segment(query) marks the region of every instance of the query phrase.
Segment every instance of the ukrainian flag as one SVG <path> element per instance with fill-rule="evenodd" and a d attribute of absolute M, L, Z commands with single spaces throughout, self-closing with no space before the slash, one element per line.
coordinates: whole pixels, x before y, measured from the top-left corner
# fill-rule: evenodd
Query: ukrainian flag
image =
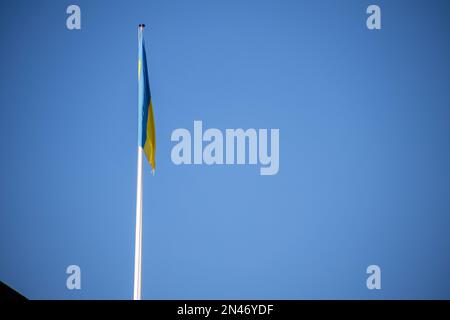
<path fill-rule="evenodd" d="M 155 169 L 155 154 L 156 146 L 155 131 L 154 118 L 149 83 L 144 39 L 143 38 L 143 33 L 144 25 L 140 25 L 138 37 L 139 45 L 138 76 L 138 86 L 139 90 L 138 97 L 138 144 L 143 150 L 146 156 L 146 157 L 152 168 L 153 173 Z"/>

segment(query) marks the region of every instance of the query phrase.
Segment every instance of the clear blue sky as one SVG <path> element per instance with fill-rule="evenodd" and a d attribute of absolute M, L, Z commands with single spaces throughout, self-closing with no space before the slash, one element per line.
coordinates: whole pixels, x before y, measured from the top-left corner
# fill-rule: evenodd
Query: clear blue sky
<path fill-rule="evenodd" d="M 441 1 L 78 1 L 2 1 L 0 5 L 0 279 L 30 298 L 78 299 L 82 298 L 132 298 L 136 171 L 137 109 L 137 24 L 146 23 L 146 44 L 157 132 L 157 173 L 152 178 L 149 165 L 144 170 L 143 298 L 272 298 L 295 299 L 336 298 L 450 298 L 450 167 L 450 47 L 450 3 Z M 280 172 L 274 176 L 260 176 L 258 166 L 175 166 L 170 159 L 172 130 L 193 127 L 193 120 L 202 120 L 206 128 L 280 128 Z M 371 32 L 365 26 L 367 5 L 375 3 L 382 7 L 382 31 Z M 65 270 L 72 263 L 82 267 L 82 291 L 67 291 Z M 82 30 L 66 30 L 66 7 L 74 2 L 82 8 Z M 382 268 L 382 291 L 369 291 L 366 287 L 366 268 L 373 263 Z"/>

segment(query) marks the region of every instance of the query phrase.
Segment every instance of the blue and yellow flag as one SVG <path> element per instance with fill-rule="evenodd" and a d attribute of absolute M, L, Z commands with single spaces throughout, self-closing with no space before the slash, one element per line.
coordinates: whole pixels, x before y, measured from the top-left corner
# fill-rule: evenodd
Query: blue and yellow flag
<path fill-rule="evenodd" d="M 146 157 L 152 168 L 153 173 L 155 169 L 155 153 L 156 147 L 155 130 L 154 119 L 148 75 L 145 47 L 143 36 L 143 30 L 144 26 L 140 24 L 138 37 L 139 45 L 138 76 L 138 85 L 139 89 L 138 98 L 138 144 L 143 150 L 146 156 Z"/>

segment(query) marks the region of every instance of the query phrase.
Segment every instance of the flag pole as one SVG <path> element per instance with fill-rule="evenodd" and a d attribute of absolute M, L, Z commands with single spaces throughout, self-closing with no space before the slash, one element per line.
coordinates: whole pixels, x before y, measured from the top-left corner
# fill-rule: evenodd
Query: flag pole
<path fill-rule="evenodd" d="M 142 183 L 142 168 L 143 150 L 139 145 L 138 150 L 137 175 L 137 186 L 136 209 L 136 218 L 135 241 L 135 254 L 134 277 L 134 289 L 133 300 L 141 300 L 141 296 L 142 272 L 141 268 L 142 264 L 142 192 L 143 188 Z"/>
<path fill-rule="evenodd" d="M 136 215 L 135 238 L 135 251 L 134 274 L 134 285 L 133 300 L 141 300 L 142 271 L 142 190 L 143 192 L 142 174 L 143 150 L 141 146 L 138 146 L 137 173 L 137 185 L 136 208 Z M 139 24 L 138 37 L 141 36 L 145 25 Z"/>

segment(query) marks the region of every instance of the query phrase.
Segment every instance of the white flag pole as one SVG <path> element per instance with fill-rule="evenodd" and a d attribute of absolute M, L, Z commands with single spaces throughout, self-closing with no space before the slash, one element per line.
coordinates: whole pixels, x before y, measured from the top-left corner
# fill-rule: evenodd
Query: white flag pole
<path fill-rule="evenodd" d="M 143 151 L 142 146 L 138 146 L 137 176 L 137 186 L 136 209 L 136 216 L 135 239 L 135 254 L 134 277 L 134 285 L 133 300 L 141 300 L 142 271 L 142 190 L 143 192 L 142 173 Z M 144 25 L 139 25 L 138 37 L 142 35 Z"/>
<path fill-rule="evenodd" d="M 136 210 L 136 218 L 135 241 L 135 255 L 134 278 L 134 289 L 133 300 L 141 300 L 141 296 L 142 272 L 141 268 L 142 264 L 142 192 L 143 188 L 142 181 L 142 169 L 143 149 L 139 145 L 138 150 L 137 177 L 137 187 Z"/>

